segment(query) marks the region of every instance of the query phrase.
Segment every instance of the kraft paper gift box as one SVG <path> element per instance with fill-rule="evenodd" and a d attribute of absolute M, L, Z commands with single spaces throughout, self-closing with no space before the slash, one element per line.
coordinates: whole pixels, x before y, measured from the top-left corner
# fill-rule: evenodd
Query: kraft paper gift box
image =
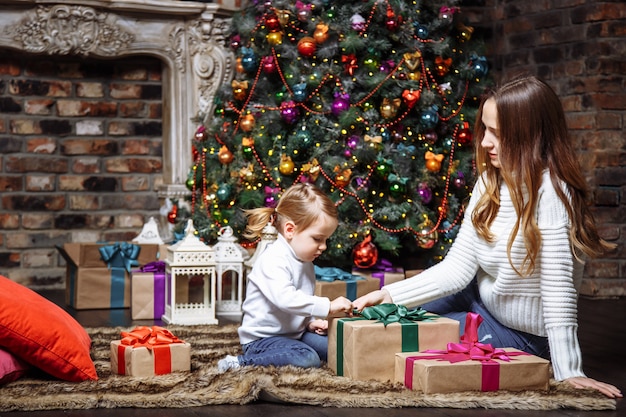
<path fill-rule="evenodd" d="M 191 371 L 191 345 L 179 339 L 166 329 L 158 326 L 149 327 L 141 326 L 129 332 L 122 332 L 122 339 L 112 341 L 110 345 L 111 349 L 110 356 L 111 372 L 115 374 L 141 377 L 168 374 L 177 371 Z"/>
<path fill-rule="evenodd" d="M 164 261 L 155 261 L 145 265 L 138 270 L 131 271 L 131 316 L 133 320 L 146 319 L 160 319 L 165 311 L 165 287 L 167 282 L 165 273 L 166 265 Z M 177 280 L 176 285 L 176 300 L 183 303 L 187 302 L 189 289 L 189 280 Z"/>
<path fill-rule="evenodd" d="M 496 349 L 491 345 L 478 342 L 478 327 L 483 319 L 478 314 L 468 313 L 464 334 L 459 343 L 449 343 L 445 350 L 429 350 L 418 352 L 410 352 L 396 353 L 395 364 L 395 381 L 403 383 L 407 388 L 422 391 L 427 394 L 469 391 L 488 391 L 507 390 L 511 391 L 532 390 L 547 390 L 550 376 L 549 361 L 513 348 Z"/>
<path fill-rule="evenodd" d="M 126 308 L 130 307 L 130 269 L 157 260 L 159 253 L 159 244 L 145 244 L 139 245 L 122 242 L 124 243 L 67 243 L 63 247 L 57 246 L 58 250 L 65 259 L 67 263 L 65 300 L 67 305 L 77 310 L 88 309 L 99 309 Z"/>
<path fill-rule="evenodd" d="M 399 267 L 394 267 L 387 259 L 380 259 L 373 267 L 366 269 L 354 267 L 352 270 L 352 274 L 362 276 L 368 278 L 377 279 L 379 282 L 379 288 L 392 283 L 406 279 L 405 278 L 405 273 L 403 268 Z"/>
<path fill-rule="evenodd" d="M 396 352 L 414 352 L 423 349 L 444 349 L 450 340 L 459 340 L 459 322 L 452 319 L 435 316 L 421 309 L 408 311 L 404 306 L 392 304 L 382 304 L 378 306 L 366 307 L 362 313 L 365 317 L 339 318 L 330 320 L 328 335 L 328 365 L 338 376 L 344 376 L 357 380 L 367 380 L 394 381 L 395 357 Z M 378 316 L 380 318 L 366 319 Z"/>
<path fill-rule="evenodd" d="M 511 391 L 532 390 L 547 390 L 549 381 L 549 361 L 511 348 L 498 349 L 494 359 L 486 360 L 471 360 L 467 354 L 467 360 L 456 362 L 450 362 L 439 354 L 424 352 L 410 352 L 396 353 L 395 374 L 395 380 L 402 383 L 409 389 L 422 391 L 427 394 L 469 391 L 486 391 L 507 390 Z M 450 359 L 453 360 L 455 354 L 451 354 Z"/>
<path fill-rule="evenodd" d="M 337 268 L 331 267 L 321 267 L 315 266 L 316 276 L 316 281 L 314 295 L 326 297 L 332 300 L 340 296 L 345 297 L 352 301 L 361 296 L 375 290 L 379 289 L 379 280 L 355 275 Z"/>

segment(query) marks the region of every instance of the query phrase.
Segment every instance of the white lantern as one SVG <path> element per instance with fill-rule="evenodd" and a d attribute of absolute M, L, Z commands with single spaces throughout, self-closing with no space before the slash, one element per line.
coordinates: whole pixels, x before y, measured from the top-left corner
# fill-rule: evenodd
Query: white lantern
<path fill-rule="evenodd" d="M 242 312 L 243 292 L 243 269 L 244 257 L 242 249 L 238 244 L 231 227 L 227 226 L 220 229 L 220 233 L 217 244 L 214 247 L 216 258 L 217 280 L 217 314 L 231 316 L 241 316 Z"/>
<path fill-rule="evenodd" d="M 162 317 L 163 322 L 170 324 L 191 325 L 217 324 L 216 313 L 216 271 L 215 252 L 213 248 L 205 244 L 196 237 L 192 220 L 188 220 L 185 236 L 182 240 L 167 248 L 166 269 L 165 313 Z M 183 288 L 188 286 L 189 292 L 185 298 L 176 292 L 181 286 L 176 283 L 182 280 Z"/>
<path fill-rule="evenodd" d="M 244 263 L 246 267 L 247 273 L 249 273 L 260 255 L 266 248 L 270 244 L 277 240 L 278 235 L 278 231 L 270 222 L 261 230 L 261 239 L 257 246 L 255 251 L 253 255 L 247 260 Z"/>

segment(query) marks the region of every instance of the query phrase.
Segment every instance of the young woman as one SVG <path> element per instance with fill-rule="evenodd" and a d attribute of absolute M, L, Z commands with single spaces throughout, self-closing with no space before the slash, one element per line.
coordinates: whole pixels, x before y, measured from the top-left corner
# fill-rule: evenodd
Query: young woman
<path fill-rule="evenodd" d="M 247 237 L 257 237 L 268 223 L 272 223 L 279 231 L 277 240 L 266 248 L 256 261 L 247 282 L 246 298 L 243 304 L 243 320 L 238 331 L 244 354 L 236 357 L 230 355 L 218 362 L 220 372 L 246 365 L 272 365 L 276 366 L 293 365 L 301 367 L 320 367 L 327 355 L 327 322 L 324 318 L 332 314 L 352 312 L 352 304 L 346 297 L 340 297 L 332 301 L 327 298 L 313 295 L 315 286 L 315 274 L 313 262 L 326 248 L 326 241 L 337 228 L 337 210 L 333 202 L 317 188 L 309 184 L 300 183 L 291 187 L 282 195 L 276 208 L 263 207 L 247 211 Z"/>
<path fill-rule="evenodd" d="M 576 387 L 592 387 L 611 397 L 622 397 L 621 392 L 614 386 L 588 378 L 583 374 L 581 354 L 577 334 L 577 291 L 582 280 L 584 256 L 596 256 L 613 247 L 600 238 L 588 206 L 588 190 L 569 137 L 562 105 L 554 91 L 545 83 L 534 77 L 525 77 L 510 82 L 483 98 L 477 119 L 475 156 L 479 175 L 467 207 L 465 218 L 457 237 L 444 260 L 415 277 L 383 287 L 354 301 L 353 305 L 358 311 L 369 305 L 387 302 L 415 306 L 459 320 L 463 329 L 467 311 L 479 313 L 485 319 L 479 329 L 479 338 L 495 347 L 513 347 L 551 360 L 555 379 L 567 381 Z"/>

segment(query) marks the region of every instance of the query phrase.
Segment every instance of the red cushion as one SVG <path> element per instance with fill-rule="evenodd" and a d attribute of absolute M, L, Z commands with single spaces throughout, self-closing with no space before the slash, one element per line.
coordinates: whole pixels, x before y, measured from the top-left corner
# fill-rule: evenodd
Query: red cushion
<path fill-rule="evenodd" d="M 72 381 L 96 380 L 97 376 L 94 364 L 90 356 L 91 339 L 82 326 L 64 310 L 52 302 L 24 286 L 0 275 L 0 345 L 15 356 L 53 376 L 63 380 Z"/>
<path fill-rule="evenodd" d="M 0 349 L 0 386 L 16 380 L 21 377 L 31 369 L 30 365 L 20 359 L 4 349 Z"/>

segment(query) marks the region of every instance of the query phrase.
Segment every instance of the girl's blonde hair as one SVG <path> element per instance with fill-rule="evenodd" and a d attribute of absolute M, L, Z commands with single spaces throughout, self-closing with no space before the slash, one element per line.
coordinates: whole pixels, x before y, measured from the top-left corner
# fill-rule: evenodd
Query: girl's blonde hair
<path fill-rule="evenodd" d="M 509 82 L 484 97 L 478 112 L 475 130 L 475 157 L 480 179 L 484 179 L 486 190 L 479 200 L 472 216 L 472 221 L 479 235 L 487 241 L 493 241 L 494 237 L 489 229 L 499 210 L 500 197 L 499 190 L 503 181 L 509 189 L 518 218 L 509 237 L 507 249 L 509 261 L 519 275 L 524 276 L 534 271 L 542 242 L 542 237 L 535 218 L 543 170 L 548 169 L 554 188 L 567 210 L 571 224 L 569 235 L 572 252 L 579 260 L 582 253 L 595 258 L 614 246 L 600 238 L 589 207 L 590 194 L 569 135 L 562 105 L 554 90 L 544 82 L 533 76 L 527 76 Z M 491 164 L 488 151 L 480 145 L 486 129 L 481 121 L 484 103 L 489 99 L 495 100 L 500 145 L 499 156 L 502 168 L 498 169 Z M 514 238 L 521 229 L 526 249 L 526 255 L 520 269 L 511 263 L 511 250 Z"/>
<path fill-rule="evenodd" d="M 266 207 L 257 208 L 243 211 L 247 218 L 247 223 L 246 230 L 243 236 L 248 239 L 255 239 L 260 236 L 263 229 L 268 223 L 273 222 L 275 227 L 280 231 L 285 222 L 289 220 L 293 222 L 300 231 L 304 230 L 324 215 L 336 219 L 338 214 L 337 209 L 332 200 L 317 187 L 308 183 L 298 183 L 287 189 L 280 198 L 276 208 Z"/>

